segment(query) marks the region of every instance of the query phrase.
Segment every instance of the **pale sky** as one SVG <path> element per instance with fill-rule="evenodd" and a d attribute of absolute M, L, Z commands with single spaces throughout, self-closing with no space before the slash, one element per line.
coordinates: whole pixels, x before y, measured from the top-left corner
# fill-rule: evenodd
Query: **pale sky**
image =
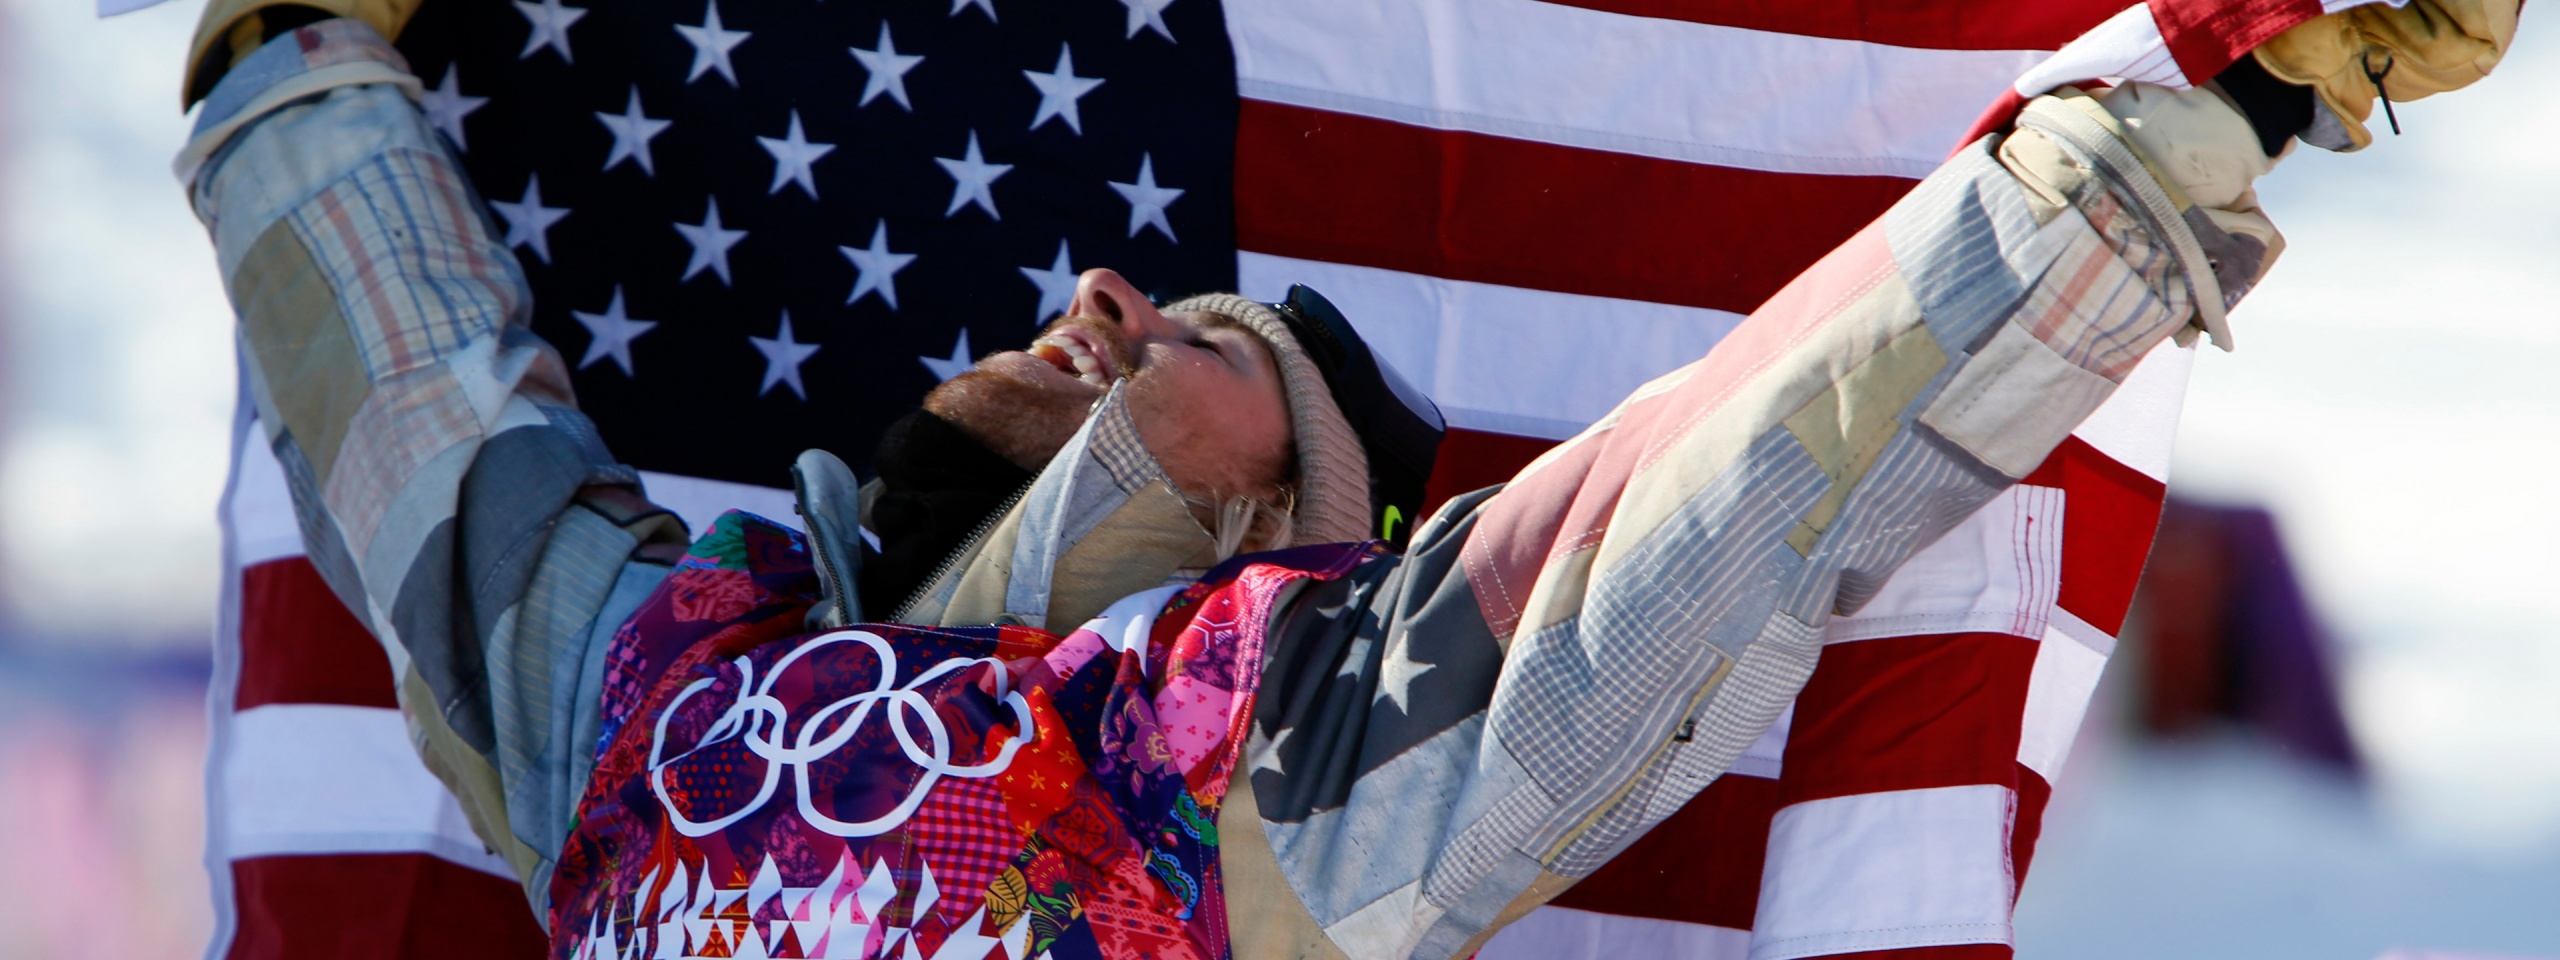
<path fill-rule="evenodd" d="M 233 386 L 228 309 L 206 240 L 168 166 L 187 129 L 178 109 L 180 61 L 200 3 L 180 2 L 101 22 L 83 0 L 0 0 L 0 212 L 0 313 L 6 314 L 5 431 L 0 436 L 0 591 L 22 623 L 106 643 L 204 642 L 216 595 L 219 551 L 214 512 L 225 470 Z"/>
<path fill-rule="evenodd" d="M 2276 511 L 2319 610 L 2350 651 L 2346 688 L 2355 732 L 2379 764 L 2384 799 L 2404 827 L 2471 846 L 2509 847 L 2560 832 L 2560 628 L 2541 602 L 2560 590 L 2560 502 L 2553 497 L 2560 464 L 2560 327 L 2560 100 L 2560 38 L 2529 11 L 2505 68 L 2477 87 L 2398 107 L 2404 132 L 2355 155 L 2300 149 L 2259 185 L 2263 206 L 2291 243 L 2272 275 L 2232 315 L 2238 350 L 2200 356 L 2185 412 L 2171 488 L 2198 495 L 2265 502 Z"/>

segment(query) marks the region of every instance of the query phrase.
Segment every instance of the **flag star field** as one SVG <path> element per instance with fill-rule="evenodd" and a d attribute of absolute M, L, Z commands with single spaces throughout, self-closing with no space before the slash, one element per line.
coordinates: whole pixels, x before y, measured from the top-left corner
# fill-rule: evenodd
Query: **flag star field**
<path fill-rule="evenodd" d="M 509 0 L 425 4 L 398 43 L 427 86 L 421 112 L 457 149 L 534 287 L 533 326 L 569 360 L 580 399 L 617 455 L 645 470 L 781 487 L 792 456 L 814 445 L 864 464 L 881 429 L 982 353 L 1022 347 L 1070 303 L 1079 271 L 1111 266 L 1148 292 L 1175 295 L 1235 287 L 1233 187 L 1237 75 L 1220 6 L 1208 0 L 1075 0 L 1041 4 L 924 0 L 879 3 Z"/>

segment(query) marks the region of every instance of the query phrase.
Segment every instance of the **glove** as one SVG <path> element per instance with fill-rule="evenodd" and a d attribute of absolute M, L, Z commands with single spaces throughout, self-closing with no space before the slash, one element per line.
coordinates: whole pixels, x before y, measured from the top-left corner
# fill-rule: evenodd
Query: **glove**
<path fill-rule="evenodd" d="M 2334 151 L 2351 151 L 2370 145 L 2372 137 L 2366 126 L 2377 94 L 2400 103 L 2467 86 L 2492 72 L 2512 42 L 2522 0 L 2411 0 L 2403 7 L 2374 2 L 2327 14 L 2296 26 L 2252 51 L 2266 71 L 2282 80 L 2314 88 L 2321 109 L 2304 141 Z"/>

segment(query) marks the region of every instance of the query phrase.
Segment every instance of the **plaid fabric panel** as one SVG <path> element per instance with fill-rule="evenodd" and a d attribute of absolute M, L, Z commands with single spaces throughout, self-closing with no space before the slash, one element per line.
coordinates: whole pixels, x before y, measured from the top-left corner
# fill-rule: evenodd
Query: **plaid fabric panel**
<path fill-rule="evenodd" d="M 529 306 L 525 283 L 512 257 L 489 236 L 458 169 L 446 155 L 396 147 L 378 154 L 287 215 L 334 287 L 367 371 L 377 379 L 435 362 L 480 339 L 487 338 Z"/>
<path fill-rule="evenodd" d="M 477 444 L 481 440 L 480 423 L 449 369 L 434 367 L 382 378 L 350 422 L 336 463 L 331 465 L 323 496 L 355 558 L 367 558 L 374 537 L 404 491 L 419 479 L 424 467 L 450 450 Z M 374 585 L 377 593 L 397 589 L 397 581 Z M 450 517 L 453 506 L 449 491 L 442 509 Z"/>
<path fill-rule="evenodd" d="M 1152 455 L 1147 452 L 1127 408 L 1128 400 L 1124 397 L 1096 413 L 1108 412 L 1114 415 L 1096 417 L 1090 449 L 1092 457 L 1108 471 L 1123 492 L 1134 492 L 1163 477 Z"/>
<path fill-rule="evenodd" d="M 2148 232 L 2113 198 L 2091 191 L 2097 198 L 2090 206 L 2107 225 L 2099 230 L 2073 230 L 2062 253 L 2031 290 L 2015 321 L 2072 363 L 2119 383 L 2172 326 L 2171 319 L 2182 314 L 2153 293 L 2163 287 L 2184 287 L 2166 280 L 2173 258 L 2148 238 Z"/>
<path fill-rule="evenodd" d="M 966 918 L 983 899 L 987 888 L 1005 870 L 1025 841 L 1010 825 L 1002 791 L 993 780 L 950 778 L 938 782 L 935 792 L 908 823 L 916 852 L 932 871 L 937 887 L 943 893 L 936 912 Z"/>
<path fill-rule="evenodd" d="M 2100 240 L 2152 289 L 2165 291 L 2173 288 L 2168 279 L 2176 267 L 2173 255 L 2132 207 L 2112 190 L 2090 189 L 2083 194 L 2075 203 Z"/>

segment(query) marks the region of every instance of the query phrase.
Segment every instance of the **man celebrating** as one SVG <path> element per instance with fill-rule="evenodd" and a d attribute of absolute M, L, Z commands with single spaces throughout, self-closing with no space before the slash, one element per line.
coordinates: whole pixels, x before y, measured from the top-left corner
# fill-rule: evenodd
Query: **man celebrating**
<path fill-rule="evenodd" d="M 1026 351 L 995 354 L 941 388 L 882 440 L 879 486 L 858 493 L 832 456 L 804 454 L 797 471 L 806 536 L 740 513 L 688 545 L 577 413 L 559 356 L 522 326 L 521 277 L 399 85 L 398 54 L 354 20 L 315 21 L 247 54 L 209 99 L 188 172 L 238 306 L 253 390 L 323 574 L 391 648 L 421 752 L 524 881 L 560 956 L 1459 956 L 1596 868 L 1728 769 L 1806 681 L 1828 622 L 1858 612 L 1908 557 L 2030 471 L 2165 338 L 2212 334 L 2282 246 L 2250 188 L 2297 139 L 2360 146 L 2372 100 L 2458 88 L 2488 71 L 2513 34 L 2513 5 L 2417 2 L 2308 18 L 2198 87 L 2053 88 L 1784 290 L 1709 355 L 1655 382 L 1506 485 L 1457 498 L 1419 527 L 1401 554 L 1359 540 L 1416 503 L 1438 423 L 1327 301 L 1303 287 L 1275 305 L 1219 294 L 1157 306 L 1109 270 L 1083 274 L 1066 314 Z"/>

